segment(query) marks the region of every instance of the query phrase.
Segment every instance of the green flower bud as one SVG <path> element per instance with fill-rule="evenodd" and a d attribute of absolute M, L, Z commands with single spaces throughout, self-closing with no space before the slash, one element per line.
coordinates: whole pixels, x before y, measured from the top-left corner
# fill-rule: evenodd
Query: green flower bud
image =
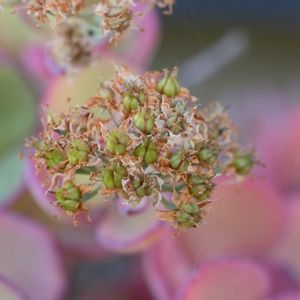
<path fill-rule="evenodd" d="M 146 152 L 145 158 L 144 159 L 147 164 L 152 164 L 157 161 L 158 154 L 157 151 L 157 147 L 155 143 L 154 142 L 150 142 L 150 143 Z"/>
<path fill-rule="evenodd" d="M 64 160 L 65 162 L 65 158 L 62 152 L 56 149 L 54 149 L 47 152 L 45 153 L 44 157 L 48 168 L 53 168 L 59 166 Z"/>
<path fill-rule="evenodd" d="M 157 161 L 158 154 L 157 151 L 157 147 L 155 143 L 151 141 L 147 140 L 146 140 L 143 142 L 135 148 L 133 153 L 135 156 L 143 158 L 144 162 L 148 164 L 152 164 Z"/>
<path fill-rule="evenodd" d="M 157 91 L 169 97 L 173 97 L 177 95 L 180 91 L 180 86 L 177 80 L 177 77 L 178 73 L 177 69 L 173 69 L 170 73 L 168 70 L 164 70 L 164 76 L 162 80 L 158 83 L 157 87 Z"/>
<path fill-rule="evenodd" d="M 182 115 L 176 112 L 170 115 L 167 120 L 167 126 L 174 134 L 178 134 L 182 132 L 185 128 L 184 124 L 184 119 Z"/>
<path fill-rule="evenodd" d="M 248 174 L 251 170 L 253 166 L 255 163 L 252 151 L 251 153 L 244 154 L 240 153 L 235 156 L 233 163 L 235 169 L 237 173 L 237 174 L 244 175 Z"/>
<path fill-rule="evenodd" d="M 171 168 L 175 169 L 175 170 L 179 168 L 182 163 L 184 159 L 184 151 L 182 150 L 180 150 L 172 154 L 171 158 L 170 159 L 170 164 Z"/>
<path fill-rule="evenodd" d="M 87 161 L 89 152 L 90 151 L 89 147 L 87 143 L 79 139 L 75 139 L 77 140 L 73 140 L 71 144 L 68 148 L 67 152 L 67 156 L 68 160 L 71 165 L 75 165 L 79 163 Z"/>
<path fill-rule="evenodd" d="M 98 93 L 100 98 L 102 98 L 105 102 L 111 100 L 109 99 L 113 98 L 112 92 L 107 88 L 103 87 L 100 88 Z"/>
<path fill-rule="evenodd" d="M 111 167 L 107 167 L 103 169 L 102 174 L 102 180 L 106 188 L 111 189 L 118 188 L 122 188 L 122 180 L 128 176 L 128 174 L 126 168 L 122 165 L 120 163 L 114 162 Z"/>
<path fill-rule="evenodd" d="M 140 106 L 139 102 L 137 98 L 129 94 L 126 94 L 123 99 L 123 107 L 125 112 L 129 113 L 133 111 L 136 111 Z"/>
<path fill-rule="evenodd" d="M 111 118 L 111 114 L 109 110 L 103 107 L 101 107 L 94 105 L 94 106 L 90 108 L 90 112 L 101 121 L 104 122 L 106 122 L 110 120 Z"/>
<path fill-rule="evenodd" d="M 197 204 L 191 202 L 189 203 L 188 203 L 181 205 L 181 207 L 186 213 L 193 214 L 198 214 L 200 211 L 200 209 Z"/>
<path fill-rule="evenodd" d="M 132 186 L 135 191 L 137 196 L 141 198 L 145 196 L 149 196 L 151 193 L 151 189 L 148 185 L 144 184 L 142 180 L 139 178 L 135 178 L 132 183 Z"/>
<path fill-rule="evenodd" d="M 128 145 L 130 141 L 130 140 L 127 134 L 122 131 L 118 130 L 115 130 L 109 135 L 107 139 L 106 148 L 110 153 L 120 155 L 124 155 L 126 152 L 126 148 Z"/>
<path fill-rule="evenodd" d="M 208 178 L 204 176 L 193 175 L 189 177 L 188 182 L 190 186 L 189 189 L 190 194 L 195 198 L 200 201 L 204 200 L 210 197 L 214 185 L 213 184 Z"/>
<path fill-rule="evenodd" d="M 136 128 L 145 133 L 149 134 L 151 133 L 153 129 L 155 124 L 155 120 L 153 116 L 151 116 L 145 112 L 138 112 L 134 117 L 133 121 Z"/>
<path fill-rule="evenodd" d="M 102 172 L 102 180 L 106 188 L 111 189 L 113 189 L 115 187 L 114 184 L 114 178 L 113 171 L 109 169 L 107 169 L 105 168 Z"/>
<path fill-rule="evenodd" d="M 79 188 L 73 183 L 71 181 L 67 181 L 62 185 L 60 189 L 55 192 L 55 195 L 57 200 L 60 207 L 67 211 L 74 212 L 77 210 L 80 205 L 81 196 L 81 192 Z"/>
<path fill-rule="evenodd" d="M 213 149 L 206 147 L 204 147 L 199 151 L 198 156 L 199 160 L 208 164 L 213 164 L 217 161 L 217 157 L 216 153 Z"/>
<path fill-rule="evenodd" d="M 178 223 L 185 223 L 189 221 L 190 219 L 190 214 L 186 212 L 182 211 L 178 211 L 178 213 L 176 215 L 176 219 Z"/>

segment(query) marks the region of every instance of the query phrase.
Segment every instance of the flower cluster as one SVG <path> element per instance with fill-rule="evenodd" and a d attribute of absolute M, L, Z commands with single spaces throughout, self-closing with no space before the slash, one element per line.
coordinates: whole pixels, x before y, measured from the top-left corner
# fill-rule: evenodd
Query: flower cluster
<path fill-rule="evenodd" d="M 38 22 L 43 23 L 49 23 L 50 19 L 54 17 L 56 22 L 60 22 L 66 17 L 78 14 L 85 6 L 85 0 L 30 0 L 25 1 L 25 4 L 28 15 L 32 15 L 36 18 Z"/>
<path fill-rule="evenodd" d="M 46 168 L 52 180 L 47 183 L 48 191 L 55 194 L 57 206 L 72 214 L 84 209 L 84 202 L 97 193 L 107 200 L 111 200 L 117 196 L 130 206 L 135 208 L 144 199 L 153 203 L 159 219 L 171 222 L 179 229 L 196 227 L 200 222 L 215 185 L 214 180 L 217 175 L 227 173 L 247 175 L 254 163 L 253 152 L 244 152 L 236 142 L 237 133 L 233 123 L 224 110 L 218 104 L 202 107 L 200 101 L 191 95 L 187 89 L 180 86 L 177 80 L 177 67 L 171 71 L 157 72 L 148 72 L 140 76 L 134 75 L 123 69 L 119 69 L 113 79 L 102 83 L 97 94 L 89 99 L 84 106 L 71 107 L 67 112 L 59 114 L 48 113 L 44 125 L 44 129 L 38 136 L 28 141 L 28 145 L 36 150 L 33 155 L 37 168 Z"/>
<path fill-rule="evenodd" d="M 93 44 L 92 40 L 94 33 L 90 28 L 87 23 L 83 20 L 74 18 L 71 18 L 59 24 L 58 24 L 54 33 L 54 37 L 51 43 L 51 48 L 53 56 L 58 65 L 62 67 L 67 71 L 75 70 L 80 69 L 88 65 L 93 61 L 94 57 L 93 48 Z"/>
<path fill-rule="evenodd" d="M 10 5 L 14 7 L 25 9 L 27 14 L 35 18 L 38 24 L 51 24 L 54 29 L 56 25 L 66 21 L 70 17 L 74 17 L 86 20 L 88 18 L 91 23 L 95 23 L 95 17 L 100 16 L 100 26 L 105 34 L 111 34 L 111 42 L 117 42 L 123 34 L 125 32 L 133 25 L 137 25 L 134 21 L 134 16 L 142 16 L 147 12 L 156 6 L 164 10 L 165 14 L 171 14 L 173 11 L 173 7 L 175 0 L 22 0 L 18 1 L 11 1 L 3 2 L 7 5 Z M 141 5 L 143 11 L 136 11 L 137 5 Z"/>

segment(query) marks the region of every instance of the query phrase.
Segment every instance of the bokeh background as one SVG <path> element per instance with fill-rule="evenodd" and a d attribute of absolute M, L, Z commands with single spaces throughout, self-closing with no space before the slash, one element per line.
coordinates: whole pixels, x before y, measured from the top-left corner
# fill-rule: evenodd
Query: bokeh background
<path fill-rule="evenodd" d="M 174 272 L 179 274 L 181 269 L 173 266 L 176 257 L 172 254 L 163 256 L 155 247 L 156 243 L 162 245 L 165 237 L 156 237 L 154 241 L 131 243 L 129 247 L 109 246 L 99 238 L 93 226 L 84 224 L 75 229 L 72 224 L 58 218 L 41 203 L 46 199 L 34 189 L 26 159 L 19 159 L 26 137 L 36 132 L 40 125 L 40 107 L 42 102 L 53 97 L 55 105 L 71 94 L 75 97 L 92 95 L 100 79 L 95 75 L 100 70 L 102 78 L 110 70 L 103 61 L 96 70 L 88 71 L 71 86 L 66 79 L 58 76 L 47 64 L 41 66 L 39 57 L 42 46 L 48 33 L 29 25 L 18 13 L 12 15 L 9 9 L 0 14 L 0 271 L 0 299 L 6 300 L 15 299 L 115 300 L 119 299 L 128 300 L 174 299 L 176 292 L 170 292 L 188 278 L 188 273 L 168 282 L 168 293 L 157 287 L 166 283 L 147 267 L 145 261 L 153 265 L 158 256 Z M 153 52 L 148 57 L 142 68 L 159 69 L 176 65 L 180 67 L 180 81 L 204 102 L 218 100 L 227 107 L 241 129 L 241 142 L 257 147 L 259 157 L 265 166 L 257 172 L 259 180 L 270 182 L 272 192 L 279 194 L 265 198 L 284 198 L 276 201 L 276 216 L 265 215 L 275 221 L 270 231 L 284 227 L 285 221 L 277 221 L 288 217 L 278 215 L 292 209 L 284 205 L 279 207 L 277 202 L 287 203 L 293 197 L 293 212 L 297 206 L 298 190 L 300 186 L 300 74 L 300 18 L 300 1 L 227 1 L 177 0 L 172 17 L 156 12 L 159 20 Z M 268 265 L 276 265 L 279 281 L 284 283 L 278 294 L 290 291 L 295 294 L 294 298 L 276 298 L 274 289 L 259 298 L 243 297 L 231 299 L 300 299 L 297 267 L 291 271 L 288 266 L 300 266 L 300 244 L 295 225 L 285 225 L 293 230 L 292 238 L 286 242 L 290 247 L 280 259 L 270 262 L 271 254 L 264 252 Z M 190 273 L 201 267 L 202 246 L 200 245 Z M 252 253 L 233 251 L 234 255 L 262 261 L 262 253 L 258 258 Z M 125 62 L 129 65 L 135 54 L 130 52 L 125 42 L 119 53 L 129 52 Z M 127 237 L 126 233 L 120 232 L 116 229 L 106 231 L 114 239 Z M 263 239 L 258 230 L 248 235 L 253 238 L 252 242 L 236 243 L 251 246 L 256 245 L 255 236 Z M 243 228 L 244 224 L 239 215 L 233 215 L 233 208 L 231 217 L 235 226 Z M 177 299 L 219 300 L 228 298 L 208 298 L 196 295 Z M 133 220 L 128 227 L 129 237 L 133 226 L 142 227 L 141 220 Z M 263 201 L 256 204 L 255 200 L 266 197 L 254 193 L 254 205 L 258 210 Z M 254 211 L 252 217 L 254 223 L 259 220 Z M 113 226 L 122 227 L 125 218 Z M 203 232 L 195 235 L 196 239 L 203 239 Z M 224 227 L 229 237 L 231 227 Z M 205 229 L 214 233 L 213 225 Z M 102 59 L 107 62 L 109 56 L 104 55 Z M 215 216 L 223 212 L 216 209 Z M 101 219 L 95 226 L 101 227 Z M 290 274 L 285 278 L 281 272 Z M 168 276 L 163 270 L 158 273 Z M 168 245 L 170 252 L 175 249 Z"/>

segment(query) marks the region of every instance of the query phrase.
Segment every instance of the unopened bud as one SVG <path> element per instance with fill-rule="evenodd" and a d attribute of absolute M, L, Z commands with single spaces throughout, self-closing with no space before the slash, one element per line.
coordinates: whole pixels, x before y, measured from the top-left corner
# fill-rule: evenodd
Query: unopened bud
<path fill-rule="evenodd" d="M 181 205 L 181 208 L 186 212 L 190 214 L 198 214 L 200 211 L 200 209 L 197 204 L 191 202 L 189 203 L 188 203 Z"/>
<path fill-rule="evenodd" d="M 134 149 L 134 154 L 135 156 L 143 158 L 144 162 L 148 164 L 152 164 L 157 161 L 158 154 L 157 151 L 157 147 L 155 143 L 152 141 L 146 140 L 143 142 Z"/>
<path fill-rule="evenodd" d="M 129 113 L 133 111 L 136 111 L 140 106 L 139 102 L 137 98 L 129 94 L 128 94 L 124 96 L 123 101 L 123 107 L 125 112 Z"/>
<path fill-rule="evenodd" d="M 251 170 L 255 162 L 253 155 L 253 152 L 245 154 L 241 153 L 236 154 L 236 155 L 233 162 L 234 167 L 237 173 L 237 174 L 244 175 L 248 174 Z"/>
<path fill-rule="evenodd" d="M 134 123 L 135 127 L 139 129 L 141 131 L 147 134 L 149 134 L 151 133 L 153 129 L 155 124 L 155 120 L 153 116 L 151 116 L 145 112 L 138 112 L 134 117 Z"/>
<path fill-rule="evenodd" d="M 72 182 L 71 181 L 67 181 L 62 185 L 60 189 L 55 192 L 55 195 L 57 200 L 60 207 L 67 211 L 74 212 L 77 210 L 80 205 L 81 196 L 81 192 L 79 188 Z"/>
<path fill-rule="evenodd" d="M 151 190 L 150 186 L 149 186 L 143 182 L 140 178 L 135 178 L 133 181 L 132 185 L 135 191 L 137 196 L 141 198 L 145 196 L 149 196 L 151 194 Z"/>
<path fill-rule="evenodd" d="M 177 80 L 178 71 L 175 67 L 170 73 L 168 70 L 164 70 L 164 76 L 162 80 L 158 83 L 157 87 L 157 91 L 169 97 L 173 97 L 177 95 L 180 91 L 180 86 Z"/>
<path fill-rule="evenodd" d="M 182 150 L 180 150 L 172 154 L 171 158 L 170 159 L 170 164 L 171 168 L 175 169 L 175 170 L 179 168 L 182 163 L 184 159 L 184 151 Z"/>
<path fill-rule="evenodd" d="M 188 182 L 190 186 L 189 189 L 190 194 L 195 198 L 200 201 L 207 199 L 210 195 L 213 189 L 213 183 L 206 177 L 195 175 L 193 175 L 189 177 Z"/>
<path fill-rule="evenodd" d="M 102 172 L 102 180 L 106 188 L 111 189 L 118 188 L 122 188 L 122 180 L 128 176 L 128 175 L 127 171 L 125 167 L 119 163 L 114 162 L 110 168 L 104 168 Z"/>
<path fill-rule="evenodd" d="M 73 140 L 71 144 L 68 148 L 67 152 L 67 156 L 68 160 L 71 165 L 75 165 L 79 163 L 87 161 L 89 152 L 90 151 L 89 147 L 87 143 L 79 139 L 75 139 L 77 140 Z"/>
<path fill-rule="evenodd" d="M 201 149 L 198 154 L 198 157 L 201 162 L 204 162 L 208 164 L 214 164 L 217 160 L 217 156 L 216 152 L 212 149 L 208 147 L 205 147 Z"/>
<path fill-rule="evenodd" d="M 62 167 L 62 164 L 65 160 L 65 158 L 62 152 L 56 149 L 54 149 L 47 152 L 45 154 L 45 160 L 48 168 L 54 168 L 60 166 Z"/>
<path fill-rule="evenodd" d="M 128 135 L 122 131 L 118 130 L 115 130 L 108 136 L 107 141 L 106 147 L 109 152 L 113 154 L 122 155 L 124 155 L 126 152 L 126 148 L 128 145 L 130 140 L 129 139 Z"/>

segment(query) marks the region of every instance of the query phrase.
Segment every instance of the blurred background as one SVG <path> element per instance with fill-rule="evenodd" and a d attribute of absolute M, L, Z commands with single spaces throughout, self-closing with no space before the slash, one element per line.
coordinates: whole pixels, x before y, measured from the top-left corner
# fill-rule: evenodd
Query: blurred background
<path fill-rule="evenodd" d="M 63 96 L 86 97 L 93 94 L 100 78 L 92 77 L 100 70 L 102 75 L 110 72 L 104 61 L 100 62 L 97 70 L 87 71 L 75 78 L 75 85 L 70 85 L 64 75 L 55 73 L 54 68 L 40 58 L 43 53 L 42 48 L 48 33 L 43 28 L 38 29 L 18 13 L 12 14 L 9 8 L 0 14 L 0 233 L 0 285 L 0 295 L 3 300 L 18 299 L 113 300 L 121 299 L 126 300 L 169 299 L 154 291 L 144 270 L 143 263 L 145 254 L 155 241 L 159 243 L 162 228 L 151 230 L 149 241 L 144 231 L 140 233 L 147 242 L 141 243 L 132 226 L 143 227 L 140 220 L 132 220 L 125 233 L 119 229 L 126 220 L 119 219 L 112 225 L 107 225 L 107 216 L 100 212 L 93 224 L 83 224 L 76 228 L 68 221 L 60 219 L 48 206 L 43 204 L 45 197 L 39 189 L 26 159 L 19 159 L 26 137 L 36 132 L 40 125 L 40 107 L 42 103 L 51 105 L 51 98 L 56 97 L 53 104 L 58 106 Z M 213 100 L 219 101 L 227 107 L 241 129 L 241 140 L 248 145 L 257 145 L 257 138 L 263 130 L 263 122 L 284 122 L 280 118 L 300 108 L 300 39 L 300 2 L 290 1 L 176 0 L 173 16 L 166 16 L 157 10 L 158 23 L 152 52 L 139 70 L 170 68 L 175 65 L 180 66 L 180 80 L 196 96 L 205 102 Z M 129 46 L 130 40 L 122 45 L 120 52 L 128 55 L 125 61 L 129 64 L 135 53 Z M 112 229 L 105 232 L 111 239 L 107 242 L 98 231 L 103 222 Z M 295 141 L 300 138 L 300 126 L 291 139 Z M 298 190 L 298 183 L 296 179 L 292 190 Z M 287 154 L 287 164 L 298 165 L 290 161 Z M 111 246 L 115 242 L 127 246 Z M 105 54 L 101 59 L 108 60 L 109 55 Z M 292 142 L 286 147 L 295 147 Z M 293 174 L 300 174 L 297 168 Z M 282 181 L 276 177 L 273 182 Z M 291 187 L 286 185 L 284 191 Z M 13 284 L 6 285 L 7 280 Z M 33 238 L 40 235 L 39 239 Z"/>

